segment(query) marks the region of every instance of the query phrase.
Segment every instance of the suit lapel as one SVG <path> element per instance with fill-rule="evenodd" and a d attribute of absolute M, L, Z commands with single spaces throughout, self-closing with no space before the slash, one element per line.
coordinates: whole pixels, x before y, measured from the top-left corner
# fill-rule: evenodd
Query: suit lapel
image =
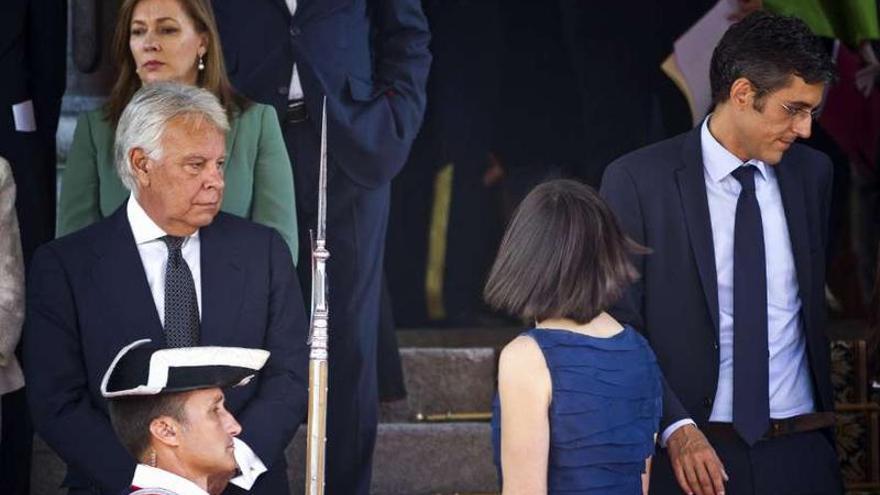
<path fill-rule="evenodd" d="M 114 311 L 124 327 L 109 330 L 126 334 L 126 342 L 147 337 L 161 345 L 165 345 L 165 336 L 146 277 L 142 262 L 135 243 L 127 217 L 126 202 L 110 217 L 110 230 L 109 235 L 96 240 L 93 248 L 98 257 L 92 270 L 93 284 L 103 293 L 102 301 L 106 301 L 108 311 Z"/>
<path fill-rule="evenodd" d="M 806 213 L 807 211 L 802 181 L 795 164 L 784 159 L 775 168 L 782 199 L 798 281 L 800 298 L 808 314 L 812 308 L 806 308 L 810 301 L 811 287 L 809 241 Z M 804 318 L 808 323 L 812 318 Z"/>
<path fill-rule="evenodd" d="M 244 288 L 244 274 L 237 260 L 239 255 L 234 236 L 224 232 L 224 218 L 221 212 L 212 224 L 200 230 L 201 252 L 200 250 L 202 298 L 201 345 L 219 345 L 236 341 L 231 336 L 236 332 Z"/>
<path fill-rule="evenodd" d="M 711 226 L 705 182 L 700 139 L 700 127 L 697 127 L 686 136 L 682 151 L 683 167 L 676 171 L 680 197 L 688 234 L 702 287 L 717 338 L 719 330 L 719 319 L 717 277 Z"/>

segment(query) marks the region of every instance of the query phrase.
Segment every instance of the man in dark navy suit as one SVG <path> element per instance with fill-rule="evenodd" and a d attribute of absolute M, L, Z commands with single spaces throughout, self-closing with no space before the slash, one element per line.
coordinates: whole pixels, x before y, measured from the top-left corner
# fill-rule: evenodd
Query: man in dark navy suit
<path fill-rule="evenodd" d="M 288 490 L 284 451 L 305 415 L 307 387 L 306 319 L 299 286 L 287 245 L 276 231 L 218 211 L 223 198 L 226 114 L 215 97 L 203 89 L 171 83 L 153 84 L 138 91 L 123 113 L 116 134 L 117 169 L 124 184 L 133 192 L 127 203 L 107 219 L 41 247 L 34 258 L 29 285 L 24 339 L 29 397 L 37 431 L 69 466 L 65 484 L 72 494 L 117 494 L 130 483 L 136 462 L 115 437 L 100 393 L 101 377 L 119 349 L 131 341 L 146 338 L 169 347 L 220 346 L 264 348 L 272 354 L 257 382 L 228 393 L 226 406 L 239 420 L 244 430 L 234 452 L 240 473 L 233 477 L 224 493 L 280 494 Z"/>
<path fill-rule="evenodd" d="M 25 264 L 28 265 L 35 249 L 53 238 L 55 226 L 56 168 L 55 137 L 66 80 L 67 0 L 5 0 L 0 3 L 0 155 L 10 162 L 17 191 L 16 206 Z M 7 495 L 28 495 L 33 432 L 26 404 L 25 389 L 2 395 L 2 422 L 0 438 L 0 493 Z"/>
<path fill-rule="evenodd" d="M 391 180 L 404 164 L 420 125 L 426 102 L 425 87 L 430 63 L 428 26 L 419 0 L 219 0 L 213 2 L 230 76 L 237 89 L 256 101 L 273 105 L 279 113 L 294 173 L 301 246 L 309 246 L 309 229 L 314 229 L 317 213 L 318 162 L 322 99 L 327 98 L 329 164 L 327 234 L 331 258 L 328 263 L 330 292 L 330 382 L 328 404 L 327 491 L 336 494 L 368 494 L 378 412 L 376 356 L 379 306 Z M 307 281 L 309 274 L 308 250 L 304 249 L 299 264 L 301 279 Z"/>
<path fill-rule="evenodd" d="M 828 157 L 793 141 L 809 137 L 814 113 L 833 74 L 833 66 L 823 48 L 802 21 L 758 12 L 731 27 L 714 50 L 710 76 L 716 108 L 697 129 L 626 155 L 607 167 L 601 189 L 629 236 L 654 250 L 638 263 L 643 279 L 632 287 L 618 315 L 642 329 L 653 346 L 666 380 L 659 449 L 652 468 L 650 493 L 745 494 L 834 494 L 843 491 L 833 438 L 833 402 L 824 300 L 825 254 L 832 171 Z"/>

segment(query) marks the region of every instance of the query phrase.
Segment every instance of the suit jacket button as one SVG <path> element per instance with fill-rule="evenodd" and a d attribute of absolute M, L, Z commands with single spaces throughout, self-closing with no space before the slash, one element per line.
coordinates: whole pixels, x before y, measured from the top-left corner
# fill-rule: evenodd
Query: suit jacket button
<path fill-rule="evenodd" d="M 279 86 L 277 90 L 278 94 L 281 95 L 285 95 L 285 96 L 289 94 L 289 87 L 285 86 Z"/>
<path fill-rule="evenodd" d="M 703 405 L 707 408 L 711 408 L 713 403 L 713 399 L 709 397 L 704 397 L 703 401 Z"/>
<path fill-rule="evenodd" d="M 292 26 L 289 31 L 291 36 L 293 37 L 297 37 L 301 34 L 301 30 L 300 28 L 296 26 Z"/>

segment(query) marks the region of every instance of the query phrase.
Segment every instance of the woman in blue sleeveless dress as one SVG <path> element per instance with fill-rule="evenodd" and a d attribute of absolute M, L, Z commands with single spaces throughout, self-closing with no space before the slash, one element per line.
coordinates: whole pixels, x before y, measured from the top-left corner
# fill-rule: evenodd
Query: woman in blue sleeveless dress
<path fill-rule="evenodd" d="M 499 361 L 498 391 L 493 408 L 493 444 L 504 495 L 570 494 L 633 495 L 647 493 L 647 476 L 661 412 L 661 375 L 654 355 L 646 341 L 633 327 L 622 325 L 605 312 L 638 275 L 629 260 L 630 254 L 644 254 L 648 251 L 624 236 L 608 206 L 589 187 L 570 180 L 555 180 L 537 186 L 522 202 L 510 223 L 486 285 L 485 297 L 490 306 L 535 323 L 536 327 L 522 334 L 504 348 Z"/>

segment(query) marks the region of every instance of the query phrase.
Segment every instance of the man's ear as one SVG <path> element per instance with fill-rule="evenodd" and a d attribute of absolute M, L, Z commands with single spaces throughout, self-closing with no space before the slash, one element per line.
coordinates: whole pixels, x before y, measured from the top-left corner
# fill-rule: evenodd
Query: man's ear
<path fill-rule="evenodd" d="M 134 148 L 129 151 L 129 159 L 132 172 L 139 186 L 144 187 L 149 186 L 150 182 L 149 171 L 149 157 L 143 149 L 139 148 Z"/>
<path fill-rule="evenodd" d="M 180 440 L 181 426 L 179 422 L 168 416 L 161 416 L 151 420 L 150 427 L 151 436 L 157 441 L 167 446 L 172 447 L 179 446 Z"/>
<path fill-rule="evenodd" d="M 734 81 L 731 85 L 729 96 L 730 103 L 737 109 L 751 109 L 753 105 L 756 94 L 755 89 L 751 82 L 746 77 L 740 77 Z"/>

